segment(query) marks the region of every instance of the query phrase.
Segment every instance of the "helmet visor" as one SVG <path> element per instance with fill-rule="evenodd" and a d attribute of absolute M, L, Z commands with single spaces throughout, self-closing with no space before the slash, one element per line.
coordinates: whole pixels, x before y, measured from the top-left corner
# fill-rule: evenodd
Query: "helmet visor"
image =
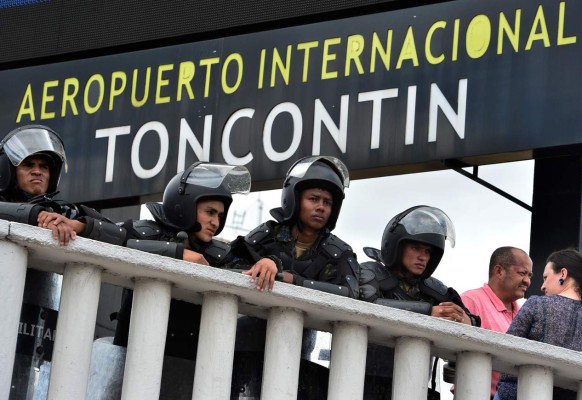
<path fill-rule="evenodd" d="M 38 127 L 31 127 L 17 132 L 5 140 L 3 147 L 5 153 L 14 166 L 19 166 L 22 162 L 26 158 L 37 153 L 44 152 L 52 153 L 60 158 L 67 172 L 67 162 L 64 147 L 61 141 L 52 131 Z"/>
<path fill-rule="evenodd" d="M 287 175 L 298 178 L 304 177 L 308 170 L 314 162 L 321 161 L 331 166 L 338 175 L 341 180 L 344 187 L 345 188 L 349 187 L 349 171 L 343 162 L 335 157 L 327 156 L 309 156 L 311 157 L 306 157 L 296 162 L 290 169 Z"/>
<path fill-rule="evenodd" d="M 251 185 L 251 175 L 245 166 L 235 166 L 223 164 L 202 163 L 198 165 L 190 172 L 184 183 L 210 188 L 216 188 L 220 186 L 232 194 L 249 194 Z"/>
<path fill-rule="evenodd" d="M 434 207 L 424 206 L 413 210 L 400 220 L 399 224 L 403 225 L 407 232 L 412 235 L 423 234 L 429 233 L 443 235 L 449 242 L 453 248 L 455 245 L 455 232 L 453 224 L 449 217 L 441 210 Z"/>

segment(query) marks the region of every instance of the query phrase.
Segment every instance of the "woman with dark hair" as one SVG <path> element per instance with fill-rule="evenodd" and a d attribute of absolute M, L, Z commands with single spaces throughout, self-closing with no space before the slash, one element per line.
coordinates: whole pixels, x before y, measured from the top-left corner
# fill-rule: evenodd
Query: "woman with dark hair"
<path fill-rule="evenodd" d="M 543 275 L 543 283 L 541 289 L 546 296 L 531 296 L 524 304 L 512 322 L 506 333 L 578 351 L 582 351 L 582 298 L 581 294 L 582 282 L 582 254 L 574 249 L 567 249 L 554 252 L 548 257 Z M 502 373 L 499 381 L 497 393 L 494 399 L 503 400 L 512 400 L 517 398 L 517 382 L 516 378 Z M 563 400 L 576 399 L 576 392 L 554 387 L 553 398 Z"/>

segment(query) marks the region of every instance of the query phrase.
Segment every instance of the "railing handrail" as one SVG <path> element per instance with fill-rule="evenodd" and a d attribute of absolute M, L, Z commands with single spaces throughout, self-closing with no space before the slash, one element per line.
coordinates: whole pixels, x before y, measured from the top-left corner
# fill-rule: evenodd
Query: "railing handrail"
<path fill-rule="evenodd" d="M 0 220 L 0 240 L 7 240 L 27 248 L 29 253 L 28 264 L 29 268 L 62 273 L 66 263 L 86 263 L 103 269 L 102 282 L 133 288 L 134 279 L 146 278 L 163 280 L 171 283 L 173 287 L 171 296 L 196 303 L 201 303 L 201 294 L 205 292 L 224 292 L 239 297 L 239 309 L 241 313 L 265 318 L 269 309 L 274 307 L 289 308 L 301 311 L 305 317 L 305 326 L 331 332 L 336 322 L 346 322 L 367 327 L 369 332 L 369 342 L 393 346 L 397 338 L 404 337 L 420 338 L 431 341 L 431 354 L 447 359 L 455 359 L 457 354 L 464 352 L 474 352 L 488 354 L 493 357 L 493 369 L 514 374 L 518 373 L 517 366 L 538 365 L 552 369 L 555 376 L 555 385 L 576 390 L 578 382 L 582 380 L 582 353 L 517 337 L 410 312 L 377 305 L 278 282 L 271 293 L 262 293 L 256 290 L 247 276 L 222 269 L 195 265 L 182 261 L 82 238 L 78 238 L 67 246 L 61 246 L 53 239 L 50 231 L 36 227 Z"/>

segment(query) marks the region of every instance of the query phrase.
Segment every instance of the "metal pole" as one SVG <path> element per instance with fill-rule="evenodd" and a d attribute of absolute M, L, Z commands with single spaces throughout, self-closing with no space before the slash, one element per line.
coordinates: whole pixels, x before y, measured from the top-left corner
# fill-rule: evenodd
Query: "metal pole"
<path fill-rule="evenodd" d="M 91 354 L 95 328 L 101 281 L 101 270 L 95 266 L 84 264 L 72 263 L 66 265 L 63 280 L 59 313 L 57 321 L 57 333 L 54 347 L 48 395 L 48 400 L 74 400 L 83 399 L 86 393 Z"/>

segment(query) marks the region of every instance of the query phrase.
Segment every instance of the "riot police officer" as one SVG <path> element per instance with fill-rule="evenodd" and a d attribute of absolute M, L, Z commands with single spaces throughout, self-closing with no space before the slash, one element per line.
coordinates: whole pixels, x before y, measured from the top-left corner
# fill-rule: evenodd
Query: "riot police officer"
<path fill-rule="evenodd" d="M 360 279 L 360 289 L 361 299 L 390 306 L 476 326 L 480 324 L 479 318 L 472 315 L 463 304 L 457 292 L 432 276 L 444 254 L 446 239 L 454 246 L 455 238 L 454 226 L 448 216 L 438 208 L 426 206 L 416 206 L 401 212 L 389 221 L 383 233 L 381 251 L 365 247 L 365 253 L 376 261 L 362 263 Z"/>
<path fill-rule="evenodd" d="M 262 224 L 245 236 L 237 238 L 231 245 L 228 268 L 243 269 L 259 290 L 272 290 L 275 279 L 291 284 L 313 288 L 341 295 L 357 298 L 359 265 L 350 246 L 331 233 L 336 225 L 344 197 L 344 190 L 349 184 L 349 175 L 346 167 L 338 158 L 322 156 L 304 157 L 292 165 L 285 178 L 282 191 L 281 206 L 270 211 L 275 219 Z M 260 399 L 261 378 L 266 326 L 265 321 L 250 317 L 242 317 L 238 320 L 235 350 L 232 398 Z M 320 364 L 319 354 L 314 354 L 315 343 L 323 333 L 305 328 L 303 335 L 298 394 L 298 399 L 325 399 L 327 394 L 328 370 Z"/>
<path fill-rule="evenodd" d="M 0 143 L 0 218 L 14 222 L 18 222 L 50 229 L 55 240 L 65 246 L 78 235 L 113 244 L 122 244 L 126 238 L 126 231 L 108 220 L 95 210 L 87 207 L 55 199 L 62 170 L 67 170 L 67 161 L 63 142 L 57 133 L 50 128 L 42 125 L 26 125 L 17 128 L 8 133 Z M 41 338 L 20 333 L 18 338 L 11 393 L 11 397 L 20 398 L 43 397 L 50 365 L 54 335 L 46 334 Z M 54 332 L 58 313 L 62 275 L 30 269 L 27 272 L 20 321 L 24 333 L 27 326 L 38 327 L 45 332 Z"/>
<path fill-rule="evenodd" d="M 206 265 L 217 266 L 222 263 L 226 254 L 230 248 L 225 242 L 213 238 L 223 230 L 234 193 L 245 194 L 250 191 L 251 177 L 246 167 L 202 162 L 197 162 L 170 180 L 165 189 L 162 203 L 147 203 L 146 206 L 156 221 L 142 220 L 133 222 L 133 228 L 126 246 L 132 248 Z"/>
<path fill-rule="evenodd" d="M 447 239 L 453 247 L 455 243 L 455 233 L 453 224 L 449 217 L 440 209 L 428 206 L 414 206 L 396 215 L 387 224 L 383 234 L 380 250 L 368 247 L 364 248 L 365 253 L 375 261 L 361 263 L 360 286 L 360 296 L 362 300 L 441 318 L 474 326 L 480 326 L 480 318 L 470 313 L 463 303 L 458 293 L 432 276 L 444 255 L 445 245 Z M 392 349 L 370 344 L 368 351 L 365 392 L 364 399 L 390 399 L 393 355 Z"/>
<path fill-rule="evenodd" d="M 296 285 L 313 287 L 325 291 L 342 284 L 346 295 L 357 298 L 359 265 L 350 246 L 331 233 L 338 219 L 344 197 L 344 190 L 349 184 L 349 174 L 345 165 L 338 158 L 325 156 L 304 157 L 292 165 L 287 174 L 283 185 L 281 206 L 270 211 L 275 220 L 263 223 L 244 237 L 237 238 L 231 245 L 231 255 L 235 258 L 229 264 L 230 268 L 247 269 L 244 273 L 250 276 L 252 281 L 257 281 L 257 289 L 272 289 L 277 273 L 282 281 Z"/>
<path fill-rule="evenodd" d="M 78 234 L 85 237 L 113 244 L 122 244 L 127 236 L 124 228 L 118 227 L 95 210 L 82 205 L 78 206 L 68 202 L 54 199 L 63 167 L 67 171 L 67 163 L 64 145 L 59 135 L 51 128 L 41 125 L 25 125 L 11 131 L 0 143 L 0 217 L 7 220 L 35 225 L 52 230 L 54 238 L 65 245 Z"/>
<path fill-rule="evenodd" d="M 141 220 L 132 222 L 127 247 L 205 265 L 220 267 L 230 249 L 229 244 L 213 238 L 223 230 L 234 193 L 246 194 L 250 191 L 251 177 L 246 167 L 202 162 L 197 162 L 170 180 L 165 189 L 162 203 L 147 203 L 146 206 L 155 220 Z M 195 359 L 201 311 L 201 306 L 173 299 L 171 303 L 165 354 L 191 360 Z M 124 293 L 122 307 L 119 313 L 114 344 L 126 346 L 132 300 L 132 290 Z"/>

